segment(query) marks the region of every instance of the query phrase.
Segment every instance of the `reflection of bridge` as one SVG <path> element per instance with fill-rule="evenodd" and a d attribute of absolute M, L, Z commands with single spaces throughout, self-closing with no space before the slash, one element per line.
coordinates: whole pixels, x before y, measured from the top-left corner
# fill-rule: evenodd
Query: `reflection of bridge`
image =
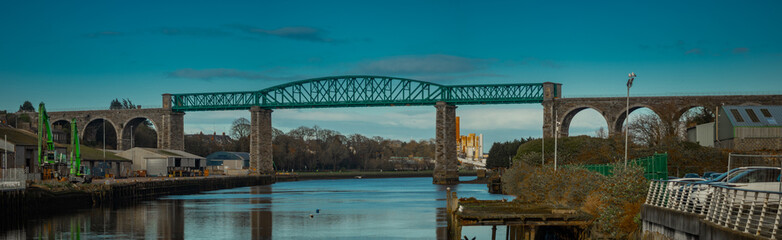
<path fill-rule="evenodd" d="M 579 111 L 592 107 L 604 116 L 611 132 L 618 132 L 624 119 L 624 98 L 561 98 L 561 84 L 551 83 L 476 85 L 457 85 L 451 86 L 400 78 L 372 76 L 340 76 L 312 79 L 288 83 L 256 91 L 179 94 L 163 94 L 163 108 L 157 109 L 106 110 L 63 112 L 49 112 L 54 124 L 68 124 L 71 118 L 76 118 L 82 139 L 94 139 L 98 128 L 105 122 L 108 129 L 107 134 L 116 136 L 117 149 L 122 150 L 130 148 L 130 130 L 149 119 L 158 133 L 157 147 L 184 150 L 184 135 L 183 118 L 185 111 L 251 110 L 250 167 L 262 173 L 273 173 L 271 134 L 271 114 L 273 109 L 390 106 L 436 106 L 436 146 L 434 183 L 452 183 L 457 181 L 457 167 L 455 121 L 455 105 L 476 104 L 499 104 L 542 103 L 544 107 L 544 136 L 553 137 L 553 112 L 563 125 L 561 134 L 566 136 L 570 121 Z M 631 98 L 631 111 L 645 106 L 659 113 L 668 106 L 675 106 L 678 116 L 689 108 L 696 106 L 712 107 L 722 104 L 782 104 L 782 95 L 765 96 L 727 96 Z"/>

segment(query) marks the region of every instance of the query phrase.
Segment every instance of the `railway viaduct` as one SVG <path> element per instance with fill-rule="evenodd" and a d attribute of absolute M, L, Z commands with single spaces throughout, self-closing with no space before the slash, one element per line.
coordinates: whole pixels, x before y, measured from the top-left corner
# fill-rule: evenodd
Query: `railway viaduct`
<path fill-rule="evenodd" d="M 568 130 L 573 117 L 580 111 L 590 108 L 600 113 L 605 119 L 611 134 L 620 133 L 625 119 L 625 98 L 562 98 L 562 84 L 548 82 L 528 84 L 462 85 L 449 86 L 415 80 L 377 76 L 340 76 L 304 80 L 280 85 L 258 91 L 178 94 L 163 94 L 162 108 L 142 109 L 49 112 L 53 124 L 65 124 L 76 118 L 81 139 L 95 138 L 97 127 L 104 123 L 116 132 L 118 151 L 130 148 L 130 130 L 147 120 L 152 122 L 158 134 L 157 148 L 184 150 L 184 113 L 190 111 L 250 110 L 251 115 L 250 168 L 259 173 L 265 174 L 274 173 L 272 158 L 272 113 L 275 109 L 391 106 L 434 105 L 436 117 L 435 131 L 436 147 L 433 184 L 449 184 L 458 183 L 456 148 L 455 118 L 457 106 L 467 104 L 519 104 L 540 103 L 544 109 L 543 133 L 545 137 L 553 137 L 556 121 L 561 123 L 560 136 L 568 136 Z M 630 97 L 630 112 L 646 106 L 663 118 L 669 118 L 678 121 L 679 117 L 693 107 L 704 107 L 713 109 L 721 105 L 782 105 L 782 95 L 745 95 L 733 96 L 714 96 Z"/>

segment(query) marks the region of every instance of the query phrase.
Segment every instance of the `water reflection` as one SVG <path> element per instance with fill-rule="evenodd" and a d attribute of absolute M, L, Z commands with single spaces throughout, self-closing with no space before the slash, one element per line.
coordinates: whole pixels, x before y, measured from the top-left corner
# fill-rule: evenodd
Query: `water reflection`
<path fill-rule="evenodd" d="M 170 196 L 124 208 L 101 208 L 81 210 L 74 213 L 28 221 L 20 228 L 0 234 L 0 239 L 213 239 L 380 239 L 396 238 L 417 239 L 446 239 L 445 192 L 447 186 L 431 185 L 431 178 L 401 178 L 397 179 L 364 179 L 320 180 L 278 183 L 273 185 L 220 190 L 191 195 Z M 482 199 L 500 199 L 508 196 L 487 194 L 485 185 L 469 185 L 449 186 L 462 197 L 476 197 Z M 481 239 L 491 238 L 491 227 L 475 228 L 465 227 L 462 231 L 464 235 Z M 498 239 L 504 238 L 504 234 L 499 234 Z"/>

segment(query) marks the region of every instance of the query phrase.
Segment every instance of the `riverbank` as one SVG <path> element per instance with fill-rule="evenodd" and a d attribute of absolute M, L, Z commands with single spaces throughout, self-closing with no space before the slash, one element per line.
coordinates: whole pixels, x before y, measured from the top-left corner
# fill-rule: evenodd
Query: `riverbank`
<path fill-rule="evenodd" d="M 284 173 L 277 173 L 276 178 L 277 181 L 291 181 L 308 180 L 331 179 L 366 178 L 398 178 L 421 177 L 433 177 L 433 171 L 429 170 L 423 171 L 351 171 L 329 172 L 306 172 Z M 473 171 L 459 171 L 459 176 L 477 176 L 476 171 L 472 170 Z"/>
<path fill-rule="evenodd" d="M 78 209 L 97 207 L 114 207 L 132 204 L 139 201 L 154 199 L 165 195 L 192 194 L 212 190 L 260 185 L 267 185 L 275 182 L 272 176 L 266 175 L 264 176 L 223 176 L 180 178 L 147 178 L 142 181 L 134 181 L 134 179 L 125 179 L 118 181 L 107 181 L 91 184 L 77 184 L 53 182 L 38 184 L 32 184 L 24 190 L 18 191 L 6 191 L 0 192 L 0 214 L 4 216 L 0 222 L 0 226 L 10 227 L 16 224 L 20 224 L 26 219 L 32 216 L 38 217 L 71 211 Z"/>

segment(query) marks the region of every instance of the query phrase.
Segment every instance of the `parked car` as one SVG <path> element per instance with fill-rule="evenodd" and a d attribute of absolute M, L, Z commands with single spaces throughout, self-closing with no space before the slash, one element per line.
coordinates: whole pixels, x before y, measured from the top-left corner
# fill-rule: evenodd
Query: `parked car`
<path fill-rule="evenodd" d="M 700 176 L 696 173 L 686 173 L 683 178 L 700 178 Z"/>
<path fill-rule="evenodd" d="M 772 191 L 776 192 L 780 191 L 780 174 L 782 169 L 777 167 L 751 166 L 753 167 L 743 167 L 732 169 L 727 173 L 724 173 L 710 180 L 692 183 L 692 195 L 689 196 L 697 206 L 702 206 L 710 200 L 714 191 L 714 186 L 723 186 L 751 190 L 768 191 Z"/>
<path fill-rule="evenodd" d="M 704 172 L 703 177 L 703 178 L 707 179 L 707 180 L 717 176 L 721 173 L 719 173 L 711 171 L 707 171 L 709 172 Z"/>
<path fill-rule="evenodd" d="M 736 174 L 728 180 L 723 182 L 716 182 L 711 184 L 737 188 L 751 190 L 780 192 L 780 179 L 782 171 L 782 168 L 776 167 L 752 167 L 747 170 Z"/>

